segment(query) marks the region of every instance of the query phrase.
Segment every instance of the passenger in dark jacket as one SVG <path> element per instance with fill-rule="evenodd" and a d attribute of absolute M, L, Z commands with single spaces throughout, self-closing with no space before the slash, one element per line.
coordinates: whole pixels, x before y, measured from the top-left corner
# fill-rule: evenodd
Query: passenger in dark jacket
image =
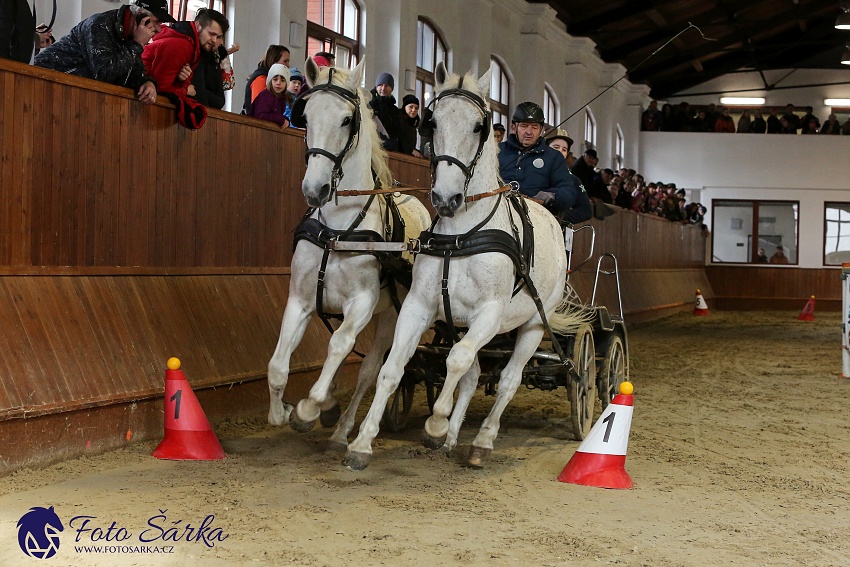
<path fill-rule="evenodd" d="M 500 176 L 505 182 L 518 181 L 522 194 L 538 199 L 555 215 L 570 223 L 576 223 L 588 220 L 592 215 L 592 207 L 584 189 L 570 173 L 562 154 L 549 146 L 541 136 L 544 121 L 542 109 L 534 103 L 524 102 L 517 106 L 512 119 L 514 132 L 501 144 L 499 154 Z"/>
<path fill-rule="evenodd" d="M 396 105 L 396 100 L 392 94 L 394 87 L 394 79 L 390 73 L 381 73 L 376 80 L 376 87 L 371 90 L 372 98 L 369 104 L 374 116 L 380 123 L 378 130 L 385 150 L 392 151 L 399 151 L 400 112 Z"/>
<path fill-rule="evenodd" d="M 156 86 L 154 80 L 147 74 L 141 57 L 144 47 L 160 30 L 160 22 L 175 22 L 168 12 L 165 0 L 141 0 L 134 5 L 94 15 L 75 26 L 70 33 L 39 53 L 34 60 L 34 65 L 133 89 L 142 102 L 153 103 L 156 99 Z"/>
<path fill-rule="evenodd" d="M 28 0 L 0 0 L 0 58 L 11 59 L 25 64 L 29 63 L 33 53 L 36 28 L 35 16 Z"/>
<path fill-rule="evenodd" d="M 413 155 L 416 157 L 422 157 L 417 148 L 417 131 L 420 123 L 419 110 L 419 101 L 417 97 L 411 94 L 407 94 L 402 101 L 402 107 L 398 110 L 400 111 L 399 132 L 399 152 L 405 154 Z"/>

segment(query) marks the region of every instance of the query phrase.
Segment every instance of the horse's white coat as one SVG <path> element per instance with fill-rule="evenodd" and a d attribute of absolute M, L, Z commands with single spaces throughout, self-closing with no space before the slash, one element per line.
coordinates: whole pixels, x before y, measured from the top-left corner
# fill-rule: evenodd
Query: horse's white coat
<path fill-rule="evenodd" d="M 450 451 L 456 444 L 459 427 L 476 387 L 479 373 L 477 351 L 497 334 L 519 329 L 514 352 L 500 376 L 497 399 L 472 444 L 469 463 L 477 466 L 493 446 L 502 413 L 521 382 L 523 368 L 539 346 L 544 333 L 544 327 L 535 304 L 525 289 L 513 298 L 514 268 L 510 259 L 502 253 L 484 253 L 452 259 L 448 283 L 454 325 L 468 327 L 468 331 L 451 350 L 446 362 L 446 380 L 431 416 L 426 422 L 425 433 L 436 445 L 445 437 L 444 447 Z M 399 384 L 405 364 L 412 356 L 423 332 L 437 319 L 446 320 L 441 295 L 442 257 L 419 254 L 415 260 L 412 287 L 401 310 L 389 357 L 380 371 L 374 400 L 357 438 L 350 444 L 344 464 L 354 469 L 366 467 L 371 455 L 371 442 L 378 432 L 380 419 L 389 397 Z M 566 256 L 562 231 L 557 220 L 543 206 L 527 201 L 534 232 L 534 261 L 531 273 L 552 328 L 565 333 L 580 321 L 561 305 L 565 295 Z M 469 165 L 477 149 L 479 136 L 474 130 L 483 120 L 482 113 L 473 102 L 461 96 L 446 96 L 435 103 L 434 116 L 436 127 L 433 142 L 433 153 L 452 156 Z M 442 217 L 433 230 L 441 234 L 462 235 L 486 218 L 496 204 L 497 196 L 459 205 L 453 212 L 451 204 L 461 203 L 465 177 L 460 167 L 441 161 L 437 166 L 432 201 Z M 484 193 L 499 188 L 497 148 L 490 135 L 468 187 L 468 196 Z M 485 229 L 498 228 L 511 234 L 511 207 L 504 199 Z M 487 100 L 490 82 L 489 70 L 478 80 L 471 76 L 464 77 L 463 88 Z M 458 85 L 459 75 L 448 76 L 442 63 L 438 66 L 436 94 Z M 453 394 L 460 383 L 458 398 L 453 412 Z"/>
<path fill-rule="evenodd" d="M 320 375 L 309 394 L 294 410 L 299 421 L 312 423 L 325 411 L 333 410 L 339 404 L 333 396 L 333 382 L 340 365 L 352 350 L 357 336 L 376 313 L 380 313 L 373 347 L 362 362 L 356 390 L 330 441 L 344 446 L 353 426 L 356 409 L 366 391 L 372 384 L 391 340 L 397 315 L 386 287 L 381 288 L 379 263 L 373 255 L 362 253 L 331 253 L 326 269 L 323 297 L 323 310 L 330 314 L 342 314 L 344 319 L 329 341 L 327 357 Z M 268 379 L 270 394 L 269 422 L 277 426 L 288 422 L 293 408 L 281 400 L 289 377 L 290 356 L 301 340 L 311 316 L 315 311 L 317 281 L 323 250 L 307 241 L 299 241 L 292 259 L 290 289 L 277 346 L 268 366 Z M 334 72 L 333 83 L 359 95 L 362 120 L 356 142 L 342 163 L 344 174 L 337 190 L 367 190 L 373 188 L 372 167 L 386 188 L 393 181 L 367 103 L 369 96 L 360 86 L 363 70 L 362 63 L 350 73 L 339 69 Z M 348 228 L 368 200 L 367 196 L 341 196 L 336 204 L 329 191 L 333 162 L 325 156 L 311 155 L 301 189 L 310 204 L 321 207 L 312 215 L 329 228 L 343 230 Z M 319 147 L 337 156 L 347 144 L 349 130 L 346 119 L 352 119 L 353 105 L 329 91 L 318 91 L 311 95 L 304 111 L 308 121 L 307 141 L 308 147 Z M 426 208 L 414 197 L 395 198 L 405 223 L 405 238 L 415 238 L 431 221 Z M 384 198 L 377 196 L 357 230 L 371 230 L 383 234 Z M 328 69 L 319 69 L 310 58 L 306 64 L 307 77 L 311 85 L 327 82 Z"/>

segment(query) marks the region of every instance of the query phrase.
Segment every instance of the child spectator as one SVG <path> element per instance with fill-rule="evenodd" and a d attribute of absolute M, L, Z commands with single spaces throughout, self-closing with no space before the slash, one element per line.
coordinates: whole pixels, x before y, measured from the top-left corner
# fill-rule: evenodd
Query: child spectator
<path fill-rule="evenodd" d="M 293 102 L 292 94 L 287 91 L 290 77 L 290 70 L 284 65 L 275 63 L 271 66 L 267 75 L 267 88 L 259 93 L 253 103 L 249 115 L 259 119 L 276 123 L 282 128 L 288 128 L 289 120 L 284 114 L 287 106 Z"/>
<path fill-rule="evenodd" d="M 290 60 L 290 52 L 288 48 L 282 45 L 273 45 L 268 46 L 264 59 L 259 62 L 257 68 L 248 79 L 245 90 L 242 113 L 244 114 L 251 115 L 251 107 L 254 100 L 259 94 L 264 91 L 268 73 L 273 64 L 281 64 L 288 67 Z"/>

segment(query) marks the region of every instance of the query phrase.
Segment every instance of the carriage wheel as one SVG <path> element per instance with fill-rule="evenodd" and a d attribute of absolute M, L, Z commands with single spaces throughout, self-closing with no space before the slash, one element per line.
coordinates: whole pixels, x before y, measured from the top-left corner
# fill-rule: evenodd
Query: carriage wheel
<path fill-rule="evenodd" d="M 412 408 L 416 383 L 410 380 L 403 379 L 392 396 L 385 410 L 383 418 L 384 424 L 389 431 L 396 432 L 400 432 L 405 428 Z"/>
<path fill-rule="evenodd" d="M 606 348 L 604 358 L 600 366 L 598 380 L 598 391 L 603 410 L 607 407 L 617 393 L 619 393 L 619 385 L 626 379 L 625 370 L 625 352 L 622 338 L 618 335 L 611 335 L 608 339 Z"/>
<path fill-rule="evenodd" d="M 583 440 L 590 432 L 592 426 L 594 409 L 596 398 L 596 370 L 594 341 L 591 326 L 584 326 L 576 333 L 572 356 L 578 378 L 569 377 L 568 384 L 571 406 L 571 414 L 574 436 L 578 440 Z"/>

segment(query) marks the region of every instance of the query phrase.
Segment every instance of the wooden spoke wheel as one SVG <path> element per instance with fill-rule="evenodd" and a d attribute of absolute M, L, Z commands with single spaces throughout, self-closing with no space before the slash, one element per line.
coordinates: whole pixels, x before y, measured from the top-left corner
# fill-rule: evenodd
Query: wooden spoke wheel
<path fill-rule="evenodd" d="M 608 338 L 603 359 L 599 368 L 598 385 L 598 392 L 603 411 L 619 392 L 619 386 L 626 378 L 626 372 L 625 351 L 622 338 L 618 335 L 612 335 Z"/>
<path fill-rule="evenodd" d="M 596 369 L 594 340 L 591 327 L 587 325 L 580 328 L 576 335 L 573 347 L 572 358 L 578 377 L 570 376 L 568 380 L 568 389 L 571 406 L 571 415 L 575 440 L 582 440 L 589 434 L 592 426 L 595 402 L 597 397 L 596 388 Z"/>
<path fill-rule="evenodd" d="M 416 384 L 414 381 L 403 378 L 397 389 L 390 399 L 385 410 L 383 418 L 384 424 L 388 430 L 395 432 L 399 432 L 405 429 L 411 411 Z"/>

